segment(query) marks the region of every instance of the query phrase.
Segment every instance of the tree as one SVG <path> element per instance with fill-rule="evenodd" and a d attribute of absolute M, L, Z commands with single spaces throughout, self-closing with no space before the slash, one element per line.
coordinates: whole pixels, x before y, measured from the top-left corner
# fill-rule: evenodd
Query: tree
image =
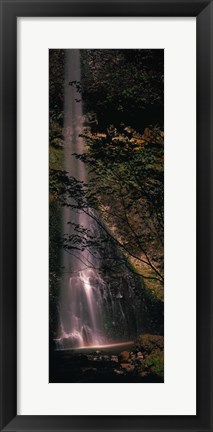
<path fill-rule="evenodd" d="M 61 211 L 57 189 L 58 191 L 57 184 L 54 183 L 55 179 L 55 173 L 59 172 L 62 168 L 63 152 L 62 153 L 63 143 L 63 109 L 64 87 L 64 50 L 50 50 L 49 53 L 49 182 L 50 186 L 49 203 L 49 300 L 50 322 L 50 341 L 56 336 L 58 317 L 58 310 L 57 308 L 59 295 L 61 274 L 60 265 L 61 239 Z"/>
<path fill-rule="evenodd" d="M 96 119 L 96 126 L 98 131 L 106 131 L 111 123 L 120 130 L 122 124 L 133 127 L 137 131 L 142 132 L 150 124 L 159 124 L 163 129 L 163 112 L 164 94 L 163 89 L 164 81 L 163 77 L 164 59 L 163 50 L 143 50 L 137 49 L 131 50 L 107 49 L 93 50 L 81 50 L 82 66 L 82 81 L 81 85 L 82 97 L 85 114 L 89 113 L 95 115 Z"/>
<path fill-rule="evenodd" d="M 98 236 L 73 221 L 73 234 L 64 240 L 63 245 L 69 253 L 76 253 L 79 257 L 82 250 L 98 251 L 105 268 L 115 268 L 125 261 L 130 270 L 143 276 L 151 286 L 162 286 L 163 282 L 163 128 L 163 50 L 81 50 L 82 66 L 82 82 L 70 82 L 78 91 L 84 105 L 85 127 L 82 135 L 85 142 L 85 151 L 83 155 L 76 154 L 76 158 L 80 159 L 87 165 L 89 182 L 83 185 L 74 178 L 66 179 L 66 173 L 58 173 L 57 184 L 63 183 L 60 192 L 63 205 L 67 205 L 72 197 L 72 208 L 85 213 L 99 226 L 100 231 Z M 119 257 L 106 257 L 113 241 L 120 251 Z"/>
<path fill-rule="evenodd" d="M 87 248 L 98 252 L 102 259 L 102 265 L 113 267 L 120 265 L 125 261 L 131 270 L 147 279 L 163 284 L 163 160 L 163 145 L 159 138 L 159 131 L 153 131 L 152 142 L 144 143 L 142 137 L 134 137 L 130 139 L 123 135 L 114 136 L 111 143 L 106 143 L 103 137 L 84 135 L 84 139 L 87 143 L 87 149 L 85 153 L 75 157 L 80 159 L 88 166 L 89 180 L 88 184 L 77 181 L 75 178 L 63 179 L 63 187 L 61 191 L 63 198 L 63 205 L 69 205 L 72 209 L 85 213 L 99 228 L 99 236 L 94 229 L 94 223 L 91 222 L 92 229 L 85 228 L 76 223 L 72 222 L 74 230 L 72 235 L 65 239 L 64 246 L 71 253 L 79 254 Z M 108 256 L 109 249 L 108 244 L 111 248 L 112 242 L 116 245 L 121 252 L 119 256 Z M 89 266 L 90 262 L 84 263 Z"/>

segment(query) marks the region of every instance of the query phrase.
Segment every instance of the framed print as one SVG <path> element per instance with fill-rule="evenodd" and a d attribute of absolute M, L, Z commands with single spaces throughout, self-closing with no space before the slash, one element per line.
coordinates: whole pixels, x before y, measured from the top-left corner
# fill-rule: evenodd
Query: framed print
<path fill-rule="evenodd" d="M 170 2 L 67 2 L 1 1 L 2 33 L 2 90 L 1 94 L 2 168 L 1 314 L 2 318 L 1 347 L 1 430 L 142 430 L 212 430 L 212 419 L 211 288 L 211 207 L 212 61 L 212 1 Z"/>

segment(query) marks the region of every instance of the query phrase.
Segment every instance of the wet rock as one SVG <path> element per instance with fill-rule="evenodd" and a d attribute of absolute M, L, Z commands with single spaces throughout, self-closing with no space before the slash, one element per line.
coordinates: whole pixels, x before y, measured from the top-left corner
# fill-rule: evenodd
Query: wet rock
<path fill-rule="evenodd" d="M 121 363 L 121 367 L 124 369 L 127 369 L 128 367 L 128 363 Z"/>
<path fill-rule="evenodd" d="M 123 371 L 118 369 L 114 369 L 114 373 L 119 375 L 123 375 L 125 373 Z"/>
<path fill-rule="evenodd" d="M 122 362 L 121 367 L 128 372 L 133 371 L 135 368 L 135 366 L 128 363 L 123 363 Z"/>
<path fill-rule="evenodd" d="M 108 361 L 110 360 L 109 356 L 105 355 L 103 356 L 103 360 Z"/>
<path fill-rule="evenodd" d="M 128 363 L 121 363 L 121 367 L 124 369 L 128 369 L 129 365 Z"/>
<path fill-rule="evenodd" d="M 139 376 L 143 377 L 147 376 L 147 372 L 143 371 L 142 370 L 139 374 Z"/>
<path fill-rule="evenodd" d="M 124 351 L 120 353 L 119 357 L 120 361 L 127 361 L 129 359 L 130 355 L 131 354 L 127 351 Z"/>
<path fill-rule="evenodd" d="M 135 370 L 135 366 L 130 364 L 131 365 L 128 365 L 127 371 L 129 372 L 133 372 Z"/>

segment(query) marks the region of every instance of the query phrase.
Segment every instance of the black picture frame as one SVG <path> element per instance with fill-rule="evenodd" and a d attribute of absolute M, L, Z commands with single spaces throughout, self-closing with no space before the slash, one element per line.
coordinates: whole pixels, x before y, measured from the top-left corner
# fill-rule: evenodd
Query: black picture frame
<path fill-rule="evenodd" d="M 0 425 L 2 431 L 85 431 L 92 430 L 107 431 L 129 430 L 152 431 L 184 431 L 209 432 L 213 430 L 212 385 L 213 367 L 212 344 L 212 318 L 213 314 L 212 295 L 212 206 L 213 166 L 212 137 L 213 69 L 212 65 L 213 5 L 210 0 L 164 0 L 112 1 L 31 0 L 0 0 L 1 16 L 1 130 L 1 235 L 0 239 L 1 267 L 1 281 L 0 285 L 1 295 L 1 335 L 0 339 L 1 349 L 1 400 Z M 17 198 L 16 185 L 17 181 L 16 108 L 16 75 L 17 53 L 16 47 L 17 35 L 17 17 L 49 17 L 79 16 L 86 17 L 117 16 L 196 17 L 197 25 L 197 415 L 193 416 L 52 416 L 17 416 L 17 386 L 16 355 L 17 349 L 16 326 L 17 314 L 16 310 L 17 300 Z"/>

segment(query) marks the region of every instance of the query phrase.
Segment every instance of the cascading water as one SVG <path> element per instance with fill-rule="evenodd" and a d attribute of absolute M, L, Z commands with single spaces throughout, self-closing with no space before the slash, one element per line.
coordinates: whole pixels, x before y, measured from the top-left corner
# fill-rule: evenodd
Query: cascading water
<path fill-rule="evenodd" d="M 101 257 L 92 250 L 87 249 L 73 252 L 64 249 L 62 254 L 63 276 L 61 281 L 60 316 L 60 323 L 58 337 L 55 341 L 57 349 L 96 346 L 123 341 L 132 340 L 144 329 L 143 313 L 146 309 L 141 288 L 141 278 L 131 272 L 126 265 L 124 259 L 113 242 L 109 242 L 107 252 L 108 257 L 114 257 L 115 261 L 121 261 L 121 265 L 104 275 L 99 271 Z M 64 168 L 68 175 L 81 182 L 86 182 L 86 175 L 85 164 L 73 154 L 82 154 L 84 150 L 83 139 L 79 136 L 82 132 L 83 123 L 82 104 L 75 83 L 79 83 L 81 79 L 80 64 L 80 50 L 67 50 L 65 64 L 65 96 L 64 119 Z M 98 215 L 90 208 L 86 214 L 83 210 L 75 210 L 72 206 L 64 206 L 63 211 L 63 232 L 66 237 L 72 236 L 74 232 L 73 223 L 91 232 L 96 239 L 105 232 L 97 222 Z"/>
<path fill-rule="evenodd" d="M 58 348 L 75 347 L 81 347 L 91 345 L 98 345 L 105 342 L 101 317 L 102 302 L 100 286 L 102 282 L 101 278 L 95 271 L 94 257 L 89 250 L 73 253 L 64 250 L 62 258 L 63 266 L 63 272 L 60 308 L 60 322 L 59 337 L 56 341 Z M 65 109 L 64 132 L 65 137 L 64 148 L 64 166 L 67 173 L 78 181 L 82 182 L 86 182 L 86 173 L 84 163 L 75 157 L 74 153 L 83 154 L 83 139 L 79 136 L 82 131 L 82 105 L 75 83 L 79 83 L 81 78 L 80 65 L 80 55 L 79 50 L 67 50 L 65 64 Z M 91 218 L 81 210 L 75 210 L 65 205 L 63 210 L 64 236 L 68 237 L 73 234 L 73 226 L 70 222 L 77 224 L 84 229 L 92 229 L 91 222 Z"/>

